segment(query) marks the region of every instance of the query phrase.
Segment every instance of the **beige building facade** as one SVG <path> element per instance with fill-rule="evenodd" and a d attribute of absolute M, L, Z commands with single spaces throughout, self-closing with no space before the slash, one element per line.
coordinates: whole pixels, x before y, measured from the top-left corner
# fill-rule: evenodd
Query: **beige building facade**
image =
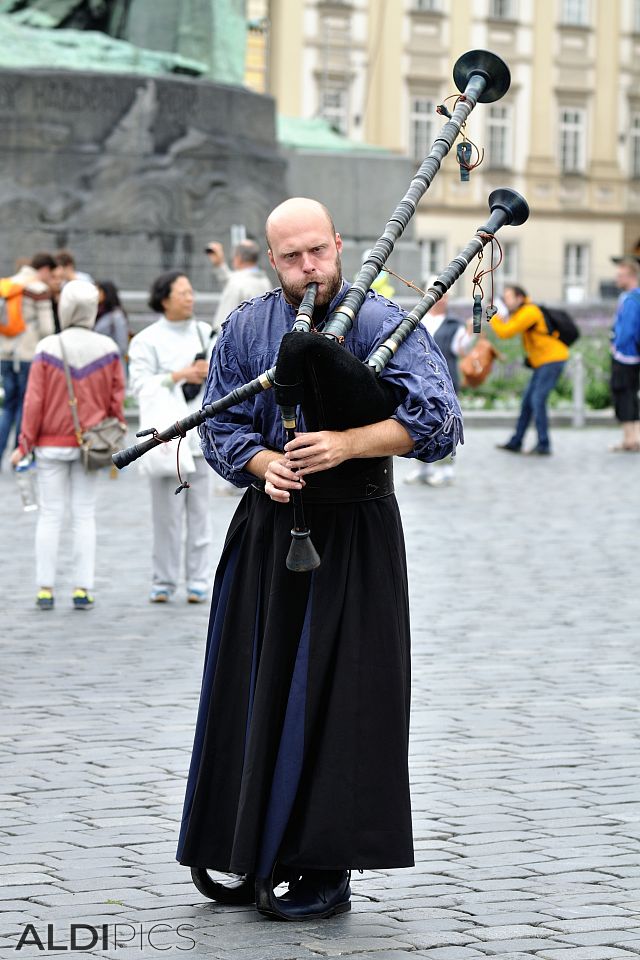
<path fill-rule="evenodd" d="M 527 198 L 533 214 L 525 226 L 501 231 L 505 257 L 499 281 L 519 282 L 538 299 L 579 303 L 599 299 L 602 284 L 612 279 L 611 257 L 632 249 L 640 236 L 640 0 L 249 0 L 249 11 L 256 15 L 252 52 L 264 90 L 275 97 L 279 114 L 300 117 L 323 116 L 353 141 L 372 144 L 423 160 L 443 123 L 435 107 L 457 91 L 452 79 L 453 62 L 465 51 L 476 48 L 492 50 L 507 61 L 513 78 L 507 95 L 495 104 L 478 104 L 467 124 L 469 138 L 484 149 L 484 160 L 467 183 L 461 182 L 455 158 L 450 155 L 421 203 L 416 226 L 422 249 L 423 276 L 439 271 L 465 245 L 485 216 L 487 197 L 495 186 L 513 186 Z M 391 210 L 380 210 L 381 229 Z M 371 184 L 371 203 L 375 202 L 375 184 Z"/>

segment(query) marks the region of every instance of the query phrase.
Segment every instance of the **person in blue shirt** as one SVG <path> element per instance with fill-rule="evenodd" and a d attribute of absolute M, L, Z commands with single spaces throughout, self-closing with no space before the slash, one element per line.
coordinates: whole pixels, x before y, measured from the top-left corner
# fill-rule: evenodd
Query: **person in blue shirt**
<path fill-rule="evenodd" d="M 622 443 L 611 448 L 617 452 L 640 452 L 640 416 L 638 396 L 640 384 L 640 263 L 635 257 L 623 257 L 618 262 L 616 274 L 616 284 L 622 292 L 619 302 L 612 333 L 611 351 L 612 355 L 611 386 L 616 417 L 622 425 L 623 431 Z"/>
<path fill-rule="evenodd" d="M 262 914 L 295 920 L 323 918 L 350 909 L 350 870 L 407 867 L 414 865 L 408 771 L 410 656 L 408 592 L 402 527 L 393 490 L 392 457 L 399 454 L 430 462 L 450 455 L 462 435 L 461 414 L 444 358 L 423 326 L 401 346 L 381 376 L 397 390 L 398 405 L 390 418 L 356 428 L 304 430 L 287 444 L 272 389 L 206 421 L 201 428 L 202 450 L 213 469 L 232 484 L 248 488 L 230 525 L 215 582 L 200 704 L 177 858 L 191 869 L 199 889 L 220 902 L 255 903 Z M 313 199 L 293 198 L 274 209 L 267 222 L 269 258 L 282 286 L 239 306 L 225 323 L 213 354 L 204 399 L 212 402 L 275 365 L 283 335 L 291 330 L 299 303 L 310 281 L 318 285 L 313 321 L 317 330 L 349 289 L 341 270 L 342 241 L 326 208 Z M 342 347 L 363 361 L 402 319 L 398 306 L 370 290 Z M 292 522 L 290 498 L 294 489 L 303 489 L 306 516 L 322 565 L 312 573 L 291 573 L 285 566 Z M 349 481 L 334 481 L 347 463 L 355 466 Z M 289 882 L 288 892 L 276 897 L 273 889 L 282 879 Z M 212 879 L 211 870 L 235 875 L 232 880 Z M 320 490 L 313 486 L 321 476 L 328 482 Z"/>

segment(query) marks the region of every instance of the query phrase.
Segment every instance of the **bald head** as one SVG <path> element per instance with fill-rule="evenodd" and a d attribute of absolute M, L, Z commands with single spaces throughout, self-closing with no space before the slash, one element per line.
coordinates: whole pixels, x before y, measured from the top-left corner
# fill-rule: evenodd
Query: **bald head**
<path fill-rule="evenodd" d="M 298 197 L 287 200 L 273 210 L 266 223 L 266 232 L 269 260 L 277 274 L 286 297 L 294 305 L 298 306 L 309 283 L 313 282 L 319 284 L 315 302 L 319 306 L 329 303 L 340 289 L 342 282 L 340 255 L 342 248 L 342 240 L 336 232 L 330 213 L 324 205 L 314 199 Z"/>
<path fill-rule="evenodd" d="M 265 229 L 268 248 L 272 247 L 271 238 L 272 232 L 279 233 L 283 228 L 287 229 L 291 228 L 295 229 L 305 224 L 317 222 L 324 222 L 328 227 L 331 233 L 335 235 L 335 227 L 330 213 L 325 205 L 311 198 L 297 197 L 288 199 L 276 207 L 267 218 Z"/>

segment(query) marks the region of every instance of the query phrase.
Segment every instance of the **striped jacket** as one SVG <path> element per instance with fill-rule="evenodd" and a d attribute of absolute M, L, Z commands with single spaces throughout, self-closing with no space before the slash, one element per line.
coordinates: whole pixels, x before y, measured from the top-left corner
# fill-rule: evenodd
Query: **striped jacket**
<path fill-rule="evenodd" d="M 80 423 L 83 430 L 93 426 L 105 418 L 114 416 L 125 423 L 123 404 L 125 390 L 124 373 L 117 346 L 111 338 L 81 327 L 68 327 L 62 334 L 45 337 L 38 345 L 30 370 L 24 403 L 20 447 L 25 453 L 38 446 L 74 447 L 78 445 L 71 412 L 59 338 L 64 337 L 65 352 L 69 363 Z"/>

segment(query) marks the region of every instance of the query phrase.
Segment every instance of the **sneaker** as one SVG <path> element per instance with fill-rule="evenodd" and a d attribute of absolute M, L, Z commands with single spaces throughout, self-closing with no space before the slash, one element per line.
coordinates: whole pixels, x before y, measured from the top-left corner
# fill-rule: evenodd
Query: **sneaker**
<path fill-rule="evenodd" d="M 423 484 L 427 484 L 427 474 L 422 468 L 418 468 L 405 477 L 403 482 L 410 485 Z"/>
<path fill-rule="evenodd" d="M 153 588 L 150 593 L 149 600 L 152 603 L 165 603 L 169 602 L 170 596 L 168 590 L 161 588 Z"/>
<path fill-rule="evenodd" d="M 425 476 L 424 481 L 425 484 L 432 487 L 437 487 L 442 486 L 445 482 L 445 477 L 442 471 L 438 470 Z"/>
<path fill-rule="evenodd" d="M 41 610 L 50 610 L 54 608 L 54 599 L 52 591 L 47 589 L 42 589 L 37 593 L 36 606 Z"/>
<path fill-rule="evenodd" d="M 94 597 L 86 590 L 82 588 L 79 588 L 73 591 L 72 598 L 73 608 L 77 610 L 84 610 L 91 609 L 94 604 Z"/>
<path fill-rule="evenodd" d="M 497 444 L 496 449 L 514 453 L 521 453 L 521 447 L 508 442 L 504 444 Z"/>
<path fill-rule="evenodd" d="M 187 595 L 187 603 L 197 604 L 206 602 L 208 598 L 207 592 L 205 591 L 194 588 L 189 588 Z"/>

